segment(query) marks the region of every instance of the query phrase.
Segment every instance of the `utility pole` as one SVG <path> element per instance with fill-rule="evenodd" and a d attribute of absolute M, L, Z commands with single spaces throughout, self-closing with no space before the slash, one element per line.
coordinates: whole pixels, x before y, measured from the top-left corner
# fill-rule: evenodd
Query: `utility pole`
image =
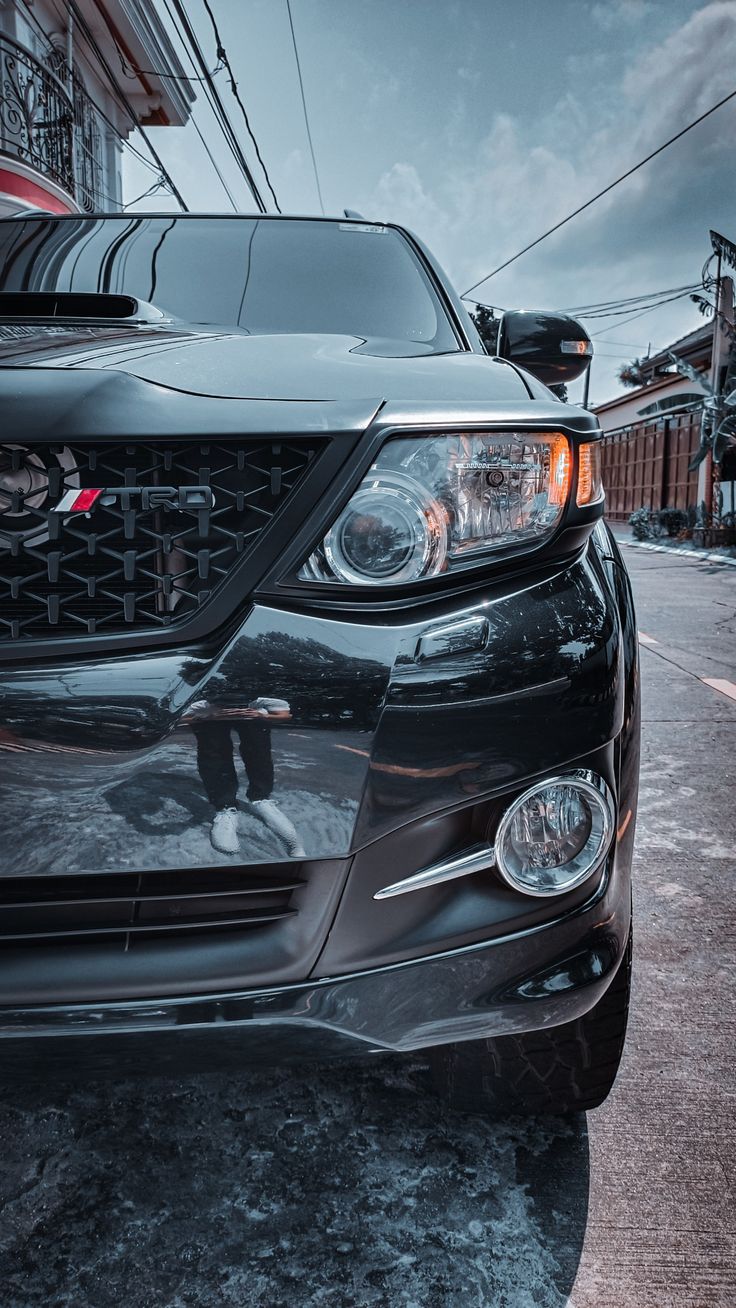
<path fill-rule="evenodd" d="M 728 361 L 731 348 L 731 336 L 729 330 L 734 324 L 734 283 L 731 277 L 722 275 L 722 255 L 718 251 L 716 309 L 714 324 L 710 379 L 715 395 L 720 392 L 722 371 Z M 698 504 L 705 504 L 707 515 L 712 515 L 714 506 L 714 484 L 719 476 L 710 451 L 699 467 L 698 488 Z"/>

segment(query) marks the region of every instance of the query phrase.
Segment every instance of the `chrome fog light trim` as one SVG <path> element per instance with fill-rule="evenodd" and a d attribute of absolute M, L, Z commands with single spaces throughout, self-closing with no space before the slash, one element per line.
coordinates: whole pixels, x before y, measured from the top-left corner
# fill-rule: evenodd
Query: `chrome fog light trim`
<path fill-rule="evenodd" d="M 580 769 L 544 779 L 528 789 L 513 802 L 503 815 L 496 834 L 495 851 L 497 871 L 509 886 L 525 894 L 540 897 L 560 895 L 578 886 L 599 868 L 609 852 L 615 829 L 615 804 L 609 788 L 603 778 L 589 770 Z"/>
<path fill-rule="evenodd" d="M 381 889 L 374 894 L 373 899 L 380 900 L 426 888 L 430 886 L 492 868 L 494 861 L 494 849 L 492 845 L 484 843 L 473 847 L 463 853 L 428 866 L 409 877 Z"/>

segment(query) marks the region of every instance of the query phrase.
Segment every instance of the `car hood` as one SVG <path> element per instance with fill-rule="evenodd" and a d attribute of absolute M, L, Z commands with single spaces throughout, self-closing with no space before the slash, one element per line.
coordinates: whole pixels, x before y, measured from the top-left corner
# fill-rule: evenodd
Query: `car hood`
<path fill-rule="evenodd" d="M 192 329 L 183 325 L 108 328 L 25 323 L 0 327 L 0 368 L 28 367 L 122 372 L 162 387 L 194 396 L 241 400 L 327 402 L 367 399 L 405 404 L 438 401 L 453 403 L 529 401 L 532 393 L 517 370 L 508 364 L 474 353 L 430 354 L 421 346 L 340 335 L 300 334 L 250 335 L 240 331 L 212 328 Z"/>

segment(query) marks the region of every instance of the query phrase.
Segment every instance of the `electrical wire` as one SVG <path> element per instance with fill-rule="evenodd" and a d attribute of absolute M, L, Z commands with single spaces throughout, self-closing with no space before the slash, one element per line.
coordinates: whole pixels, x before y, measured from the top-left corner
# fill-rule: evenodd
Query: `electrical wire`
<path fill-rule="evenodd" d="M 251 127 L 248 115 L 239 93 L 232 68 L 225 48 L 222 42 L 213 11 L 208 0 L 203 0 L 204 7 L 210 19 L 215 37 L 217 58 L 224 66 L 229 76 L 229 83 L 234 97 L 240 109 L 246 128 L 254 147 L 257 158 L 262 170 L 277 212 L 281 213 L 280 206 L 265 163 L 261 154 L 257 139 Z"/>
<path fill-rule="evenodd" d="M 556 309 L 555 312 L 569 314 L 588 319 L 603 319 L 616 316 L 618 312 L 625 314 L 638 305 L 643 307 L 651 302 L 652 307 L 667 302 L 668 298 L 678 298 L 701 289 L 701 283 L 692 283 L 649 293 L 613 300 Z M 463 296 L 462 298 L 488 309 L 503 313 L 507 311 L 503 307 Z"/>
<path fill-rule="evenodd" d="M 205 77 L 204 86 L 208 100 L 229 148 L 261 213 L 267 212 L 266 205 L 246 158 L 237 135 L 228 116 L 214 81 L 208 74 L 208 68 L 195 31 L 181 0 L 171 0 L 177 16 L 197 64 Z"/>
<path fill-rule="evenodd" d="M 302 75 L 291 9 L 290 0 L 286 0 L 286 4 L 298 77 L 306 130 L 311 156 L 316 186 L 322 215 L 325 216 L 325 210 L 312 138 Z"/>
<path fill-rule="evenodd" d="M 107 74 L 111 86 L 117 95 L 135 127 L 140 133 L 152 157 L 158 165 L 160 174 L 165 177 L 172 193 L 184 212 L 188 212 L 188 207 L 155 148 L 141 124 L 139 118 L 119 84 L 114 73 L 80 10 L 76 0 L 68 0 L 71 9 L 91 48 L 95 53 L 102 67 Z"/>
<path fill-rule="evenodd" d="M 661 299 L 653 303 L 642 307 L 642 313 L 651 311 L 662 306 L 684 298 L 688 298 L 693 292 L 687 291 Z M 582 319 L 590 321 L 605 320 L 609 318 L 625 317 L 629 310 L 627 309 L 623 309 L 611 312 L 607 312 L 603 314 L 583 314 L 577 315 Z M 613 329 L 620 324 L 613 324 L 608 330 Z"/>
<path fill-rule="evenodd" d="M 635 321 L 658 308 L 660 304 L 654 304 L 642 310 L 631 317 L 620 322 L 613 323 L 612 325 L 596 333 L 593 339 L 596 339 L 610 331 L 626 325 L 631 322 Z M 684 298 L 684 296 L 674 297 L 677 298 Z"/>
<path fill-rule="evenodd" d="M 625 347 L 628 349 L 638 350 L 642 350 L 646 347 L 641 343 L 631 343 L 611 340 L 605 343 L 607 343 Z"/>
<path fill-rule="evenodd" d="M 602 302 L 578 305 L 566 308 L 563 312 L 581 314 L 603 312 L 606 308 L 616 309 L 650 301 L 677 293 L 688 293 L 701 287 L 701 283 L 691 283 L 640 295 Z"/>
<path fill-rule="evenodd" d="M 152 195 L 157 193 L 166 186 L 165 179 L 161 177 L 156 181 L 145 191 L 138 196 L 122 205 L 122 210 L 125 211 L 132 205 Z"/>
<path fill-rule="evenodd" d="M 128 60 L 114 35 L 113 39 L 123 74 L 130 80 L 135 80 L 140 76 L 150 76 L 165 80 L 194 82 L 205 82 L 208 78 L 214 76 L 222 69 L 223 65 L 219 59 L 213 70 L 208 70 L 207 75 L 187 74 L 175 74 L 165 73 L 159 70 L 142 69 Z"/>
<path fill-rule="evenodd" d="M 674 143 L 736 96 L 736 89 L 723 98 L 677 133 L 604 188 L 591 198 L 492 271 L 474 283 L 464 294 L 466 295 L 507 267 L 539 244 L 605 195 Z"/>
<path fill-rule="evenodd" d="M 253 192 L 252 178 L 248 170 L 243 165 L 242 153 L 229 123 L 226 119 L 219 97 L 215 99 L 217 93 L 210 77 L 202 77 L 202 88 L 211 112 L 239 169 L 254 197 L 257 191 Z M 183 49 L 187 55 L 189 63 L 195 72 L 197 67 L 189 47 L 196 48 L 195 52 L 200 67 L 206 67 L 201 49 L 198 45 L 193 27 L 182 32 L 177 23 L 177 16 L 173 13 L 169 0 L 165 0 L 166 9 L 173 29 L 176 33 Z M 223 183 L 224 188 L 231 194 L 209 148 L 205 147 Z M 263 212 L 263 205 L 258 203 L 259 210 Z"/>
<path fill-rule="evenodd" d="M 234 212 L 238 212 L 238 207 L 231 191 L 202 133 L 192 110 L 190 110 L 190 120 L 215 171 L 230 201 Z M 181 35 L 178 28 L 168 0 L 164 0 L 166 11 L 173 28 L 176 31 L 184 51 L 192 68 L 196 73 L 196 68 L 192 56 Z"/>
<path fill-rule="evenodd" d="M 462 300 L 466 299 L 480 307 L 486 308 L 492 311 L 496 310 L 501 313 L 508 311 L 506 309 L 500 306 L 477 300 L 473 297 L 465 296 L 461 296 L 460 299 Z"/>

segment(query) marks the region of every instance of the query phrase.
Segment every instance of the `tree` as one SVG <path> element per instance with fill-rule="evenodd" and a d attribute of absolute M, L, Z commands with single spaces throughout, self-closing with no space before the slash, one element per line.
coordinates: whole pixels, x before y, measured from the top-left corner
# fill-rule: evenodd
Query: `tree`
<path fill-rule="evenodd" d="M 471 311 L 471 315 L 486 350 L 490 354 L 495 356 L 497 354 L 500 319 L 495 318 L 492 310 L 485 306 L 478 304 L 475 310 Z"/>
<path fill-rule="evenodd" d="M 689 464 L 689 470 L 694 471 L 710 452 L 714 464 L 719 465 L 727 453 L 736 447 L 736 332 L 731 324 L 726 324 L 730 340 L 730 347 L 723 390 L 718 390 L 712 383 L 707 373 L 697 370 L 671 351 L 667 351 L 678 373 L 701 385 L 706 393 L 702 407 L 700 445 Z"/>
<path fill-rule="evenodd" d="M 625 386 L 633 388 L 638 388 L 645 385 L 645 378 L 641 370 L 643 359 L 637 358 L 622 366 L 618 373 L 618 380 Z"/>

